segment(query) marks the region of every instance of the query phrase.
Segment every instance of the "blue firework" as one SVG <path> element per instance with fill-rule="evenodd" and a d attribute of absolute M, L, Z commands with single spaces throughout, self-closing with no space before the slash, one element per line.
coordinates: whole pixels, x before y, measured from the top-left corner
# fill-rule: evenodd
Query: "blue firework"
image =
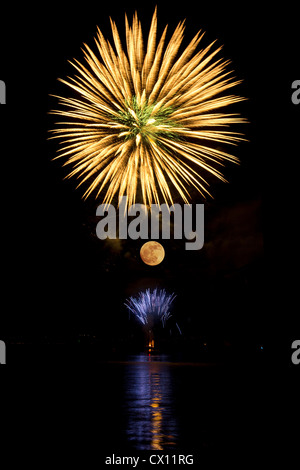
<path fill-rule="evenodd" d="M 164 327 L 169 318 L 172 316 L 170 312 L 171 306 L 176 296 L 175 293 L 168 294 L 165 289 L 159 289 L 155 288 L 154 290 L 148 289 L 139 293 L 137 297 L 131 297 L 125 301 L 125 305 L 130 312 L 145 326 L 152 326 L 157 321 L 161 321 Z"/>

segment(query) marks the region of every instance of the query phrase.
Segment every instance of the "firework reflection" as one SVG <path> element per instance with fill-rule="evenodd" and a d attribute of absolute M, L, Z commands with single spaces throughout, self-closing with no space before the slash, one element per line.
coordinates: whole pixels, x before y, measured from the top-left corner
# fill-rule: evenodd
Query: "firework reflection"
<path fill-rule="evenodd" d="M 126 369 L 125 375 L 126 381 L 126 398 L 128 413 L 128 418 L 127 435 L 130 445 L 139 450 L 162 450 L 175 447 L 178 438 L 177 421 L 176 423 L 172 387 L 173 389 L 172 378 L 168 364 L 161 362 L 164 356 L 153 356 L 142 355 L 133 357 L 133 362 L 129 363 Z"/>

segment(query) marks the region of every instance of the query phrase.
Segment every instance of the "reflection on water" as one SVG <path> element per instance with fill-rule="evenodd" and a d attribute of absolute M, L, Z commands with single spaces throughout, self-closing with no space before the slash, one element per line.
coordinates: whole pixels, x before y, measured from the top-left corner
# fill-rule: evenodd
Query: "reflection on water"
<path fill-rule="evenodd" d="M 136 449 L 143 450 L 162 450 L 176 445 L 178 434 L 177 425 L 175 417 L 172 376 L 170 372 L 170 366 L 166 361 L 165 356 L 153 356 L 141 355 L 132 357 L 125 370 L 125 399 L 128 417 L 127 436 L 130 442 Z"/>

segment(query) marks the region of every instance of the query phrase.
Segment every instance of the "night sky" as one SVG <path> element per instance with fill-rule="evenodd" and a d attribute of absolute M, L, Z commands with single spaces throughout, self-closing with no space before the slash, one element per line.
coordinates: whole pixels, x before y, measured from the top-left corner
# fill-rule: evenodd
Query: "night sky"
<path fill-rule="evenodd" d="M 183 332 L 182 342 L 195 346 L 202 341 L 255 349 L 263 345 L 267 350 L 283 344 L 288 356 L 290 341 L 297 337 L 295 325 L 297 317 L 292 301 L 297 284 L 291 268 L 298 264 L 296 200 L 298 184 L 295 163 L 299 155 L 296 133 L 299 125 L 300 107 L 291 103 L 291 83 L 299 77 L 297 42 L 297 14 L 277 5 L 271 10 L 261 9 L 260 3 L 236 6 L 223 1 L 220 7 L 213 2 L 198 2 L 186 0 L 180 4 L 172 2 L 86 2 L 79 8 L 74 2 L 54 3 L 36 7 L 20 6 L 17 14 L 11 9 L 7 12 L 6 30 L 1 32 L 1 45 L 5 44 L 0 79 L 6 82 L 8 103 L 0 108 L 4 147 L 2 151 L 2 231 L 4 235 L 3 254 L 5 261 L 7 307 L 1 314 L 1 337 L 19 338 L 39 343 L 48 338 L 67 342 L 84 334 L 100 338 L 108 352 L 135 342 L 139 332 L 136 324 L 128 315 L 123 305 L 126 298 L 147 287 L 161 287 L 177 293 L 174 312 Z M 67 88 L 56 79 L 74 73 L 67 60 L 82 59 L 81 47 L 84 42 L 93 46 L 97 24 L 106 37 L 110 37 L 109 15 L 113 18 L 123 35 L 125 10 L 131 20 L 135 8 L 147 32 L 156 3 L 158 7 L 159 32 L 169 23 L 169 37 L 180 20 L 186 18 L 185 46 L 200 29 L 206 31 L 203 46 L 217 39 L 217 45 L 223 44 L 222 57 L 231 60 L 236 77 L 244 81 L 235 91 L 249 100 L 232 107 L 250 121 L 241 128 L 249 141 L 241 143 L 234 151 L 240 160 L 240 166 L 228 163 L 224 169 L 227 184 L 210 178 L 210 189 L 215 199 L 205 200 L 193 193 L 193 203 L 205 203 L 205 238 L 203 250 L 184 251 L 184 240 L 162 240 L 167 255 L 162 264 L 151 268 L 140 261 L 139 252 L 144 240 L 102 241 L 96 237 L 96 209 L 100 201 L 81 199 L 82 189 L 76 190 L 76 179 L 64 180 L 67 172 L 55 158 L 58 143 L 47 138 L 55 120 L 48 112 L 58 104 L 51 95 L 68 93 Z"/>

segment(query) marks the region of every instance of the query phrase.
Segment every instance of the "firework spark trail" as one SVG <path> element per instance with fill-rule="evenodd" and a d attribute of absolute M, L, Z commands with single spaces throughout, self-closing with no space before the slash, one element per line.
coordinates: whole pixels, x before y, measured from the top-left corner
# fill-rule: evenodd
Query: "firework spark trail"
<path fill-rule="evenodd" d="M 172 303 L 176 296 L 175 293 L 169 294 L 163 289 L 154 289 L 152 292 L 150 289 L 146 289 L 144 292 L 140 292 L 137 297 L 130 297 L 125 303 L 125 305 L 130 312 L 134 314 L 137 319 L 144 325 L 148 325 L 152 322 L 156 320 L 161 321 L 164 327 L 167 321 L 171 316 L 170 309 Z"/>
<path fill-rule="evenodd" d="M 104 192 L 103 203 L 111 203 L 114 196 L 128 195 L 127 204 L 132 205 L 136 200 L 136 194 L 140 190 L 144 204 L 160 203 L 160 194 L 166 203 L 173 203 L 171 190 L 176 189 L 184 202 L 188 203 L 190 198 L 188 187 L 193 186 L 204 196 L 209 193 L 204 175 L 208 172 L 225 181 L 218 167 L 223 166 L 225 161 L 238 162 L 237 158 L 226 151 L 219 149 L 219 144 L 236 144 L 243 139 L 242 134 L 228 130 L 230 125 L 245 122 L 239 115 L 219 110 L 244 99 L 240 97 L 225 93 L 240 82 L 231 77 L 227 69 L 229 62 L 222 59 L 213 60 L 222 47 L 213 50 L 214 43 L 196 52 L 204 33 L 198 32 L 183 52 L 179 53 L 184 35 L 184 22 L 179 23 L 167 44 L 166 40 L 167 26 L 157 39 L 157 15 L 156 8 L 151 23 L 146 48 L 141 25 L 135 12 L 131 27 L 125 15 L 126 37 L 126 49 L 124 49 L 115 23 L 111 20 L 113 45 L 105 39 L 99 28 L 95 40 L 97 51 L 93 52 L 85 43 L 85 65 L 76 60 L 71 63 L 76 70 L 76 76 L 61 81 L 76 92 L 75 97 L 57 97 L 62 108 L 51 112 L 63 118 L 54 130 L 52 138 L 59 138 L 62 145 L 56 158 L 66 159 L 65 164 L 74 167 L 67 177 L 76 176 L 80 179 L 79 186 L 86 181 L 90 183 L 84 194 L 85 198 L 95 191 L 97 197 Z"/>

